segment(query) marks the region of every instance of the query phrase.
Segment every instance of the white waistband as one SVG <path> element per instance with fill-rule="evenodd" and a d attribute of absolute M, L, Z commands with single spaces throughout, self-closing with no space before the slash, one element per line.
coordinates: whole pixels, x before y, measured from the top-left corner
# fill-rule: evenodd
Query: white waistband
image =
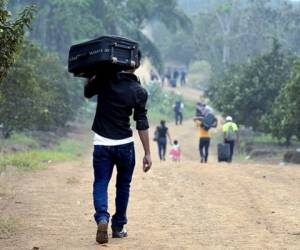
<path fill-rule="evenodd" d="M 94 138 L 94 145 L 111 146 L 116 146 L 126 144 L 133 142 L 134 142 L 134 138 L 132 137 L 127 138 L 119 140 L 112 139 L 106 138 L 95 133 Z"/>

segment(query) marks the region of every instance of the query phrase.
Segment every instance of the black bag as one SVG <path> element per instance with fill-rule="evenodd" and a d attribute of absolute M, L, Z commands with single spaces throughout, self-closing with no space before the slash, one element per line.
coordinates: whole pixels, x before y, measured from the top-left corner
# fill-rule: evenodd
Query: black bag
<path fill-rule="evenodd" d="M 159 137 L 159 128 L 157 127 L 154 133 L 154 136 L 153 141 L 158 141 Z"/>
<path fill-rule="evenodd" d="M 211 113 L 209 113 L 205 116 L 204 117 L 202 123 L 202 125 L 205 130 L 209 130 L 211 127 L 215 126 L 215 125 L 217 121 L 216 117 Z"/>
<path fill-rule="evenodd" d="M 219 148 L 217 148 L 218 154 L 218 160 L 219 162 L 223 161 L 228 162 L 230 161 L 230 145 L 226 143 L 219 143 L 217 147 Z"/>
<path fill-rule="evenodd" d="M 104 36 L 81 44 L 73 45 L 70 49 L 69 55 L 68 68 L 69 72 L 74 74 L 74 76 L 83 77 L 90 77 L 98 73 L 110 71 L 120 71 L 124 70 L 137 68 L 139 66 L 138 43 L 134 41 L 125 38 L 113 36 Z"/>

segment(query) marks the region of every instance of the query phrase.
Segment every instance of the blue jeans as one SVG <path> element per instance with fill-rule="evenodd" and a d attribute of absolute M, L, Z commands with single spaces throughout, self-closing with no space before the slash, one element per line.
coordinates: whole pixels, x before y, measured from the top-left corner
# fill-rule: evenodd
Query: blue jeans
<path fill-rule="evenodd" d="M 123 227 L 123 225 L 127 223 L 127 218 L 126 213 L 128 204 L 130 189 L 130 185 L 135 165 L 135 152 L 133 143 L 116 146 L 103 146 L 95 145 L 94 147 L 93 160 L 94 174 L 93 195 L 95 211 L 96 211 L 94 216 L 97 224 L 101 221 L 109 222 L 110 215 L 108 212 L 108 185 L 112 175 L 114 165 L 116 165 L 117 170 L 116 191 L 115 204 L 116 208 L 115 213 L 112 218 L 112 228 L 118 229 Z"/>
<path fill-rule="evenodd" d="M 167 139 L 162 137 L 163 138 L 158 138 L 158 148 L 159 156 L 160 160 L 165 160 L 166 151 L 167 143 Z"/>

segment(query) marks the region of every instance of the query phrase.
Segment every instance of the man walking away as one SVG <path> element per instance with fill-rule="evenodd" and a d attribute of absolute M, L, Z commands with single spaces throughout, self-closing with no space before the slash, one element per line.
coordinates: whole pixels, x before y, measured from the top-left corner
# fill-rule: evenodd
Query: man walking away
<path fill-rule="evenodd" d="M 152 163 L 150 154 L 148 128 L 147 111 L 145 107 L 147 99 L 147 92 L 140 84 L 137 77 L 133 74 L 135 70 L 123 72 L 101 75 L 97 75 L 89 79 L 86 84 L 84 90 L 84 94 L 86 98 L 90 98 L 97 94 L 98 98 L 96 112 L 92 129 L 95 133 L 94 138 L 93 166 L 94 170 L 93 199 L 94 199 L 95 215 L 94 215 L 98 228 L 96 236 L 96 241 L 101 244 L 108 242 L 108 234 L 107 229 L 110 216 L 108 212 L 108 195 L 107 191 L 114 167 L 116 164 L 117 173 L 116 186 L 115 213 L 112 217 L 112 221 L 111 225 L 113 238 L 122 238 L 127 236 L 127 232 L 124 227 L 127 222 L 127 209 L 130 191 L 130 185 L 135 165 L 135 152 L 132 131 L 130 127 L 130 117 L 133 112 L 133 118 L 136 122 L 136 128 L 143 146 L 145 154 L 143 161 L 143 169 L 146 173 L 151 167 Z"/>
<path fill-rule="evenodd" d="M 180 82 L 181 86 L 187 85 L 186 84 L 186 69 L 184 67 L 181 69 L 180 78 Z"/>
<path fill-rule="evenodd" d="M 171 145 L 171 141 L 172 143 L 171 137 L 169 133 L 168 127 L 166 127 L 165 122 L 163 119 L 160 123 L 160 126 L 157 127 L 155 133 L 157 135 L 155 135 L 158 145 L 158 149 L 159 157 L 161 161 L 165 161 L 165 158 L 167 146 L 167 136 Z"/>
<path fill-rule="evenodd" d="M 183 119 L 183 113 L 184 105 L 179 99 L 178 102 L 177 100 L 173 106 L 175 115 L 175 124 L 177 125 L 179 125 L 177 124 L 182 125 Z"/>
<path fill-rule="evenodd" d="M 234 151 L 235 141 L 238 141 L 238 128 L 237 124 L 233 122 L 233 120 L 231 116 L 228 116 L 227 115 L 225 124 L 223 125 L 224 141 L 225 143 L 229 144 L 230 148 L 230 155 L 229 162 L 232 162 L 233 156 Z"/>

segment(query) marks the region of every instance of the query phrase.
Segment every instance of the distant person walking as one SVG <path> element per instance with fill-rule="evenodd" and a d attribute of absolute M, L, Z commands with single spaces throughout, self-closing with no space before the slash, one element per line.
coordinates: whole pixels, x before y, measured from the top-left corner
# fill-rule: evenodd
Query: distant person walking
<path fill-rule="evenodd" d="M 181 86 L 187 85 L 186 84 L 186 70 L 184 67 L 181 71 L 180 76 L 180 82 Z"/>
<path fill-rule="evenodd" d="M 230 155 L 229 162 L 232 162 L 234 150 L 235 142 L 239 140 L 238 132 L 238 128 L 237 124 L 233 122 L 233 120 L 231 116 L 228 116 L 227 115 L 225 124 L 223 125 L 224 141 L 227 145 L 228 143 L 230 147 Z"/>
<path fill-rule="evenodd" d="M 163 119 L 160 123 L 160 126 L 157 126 L 155 133 L 155 140 L 156 140 L 158 145 L 158 149 L 159 157 L 161 161 L 165 161 L 165 158 L 167 146 L 167 136 L 171 145 L 171 141 L 172 143 L 171 137 L 169 133 L 168 127 L 166 127 L 165 122 Z"/>
<path fill-rule="evenodd" d="M 171 85 L 171 77 L 172 79 L 171 74 L 171 69 L 169 68 L 168 67 L 164 75 L 164 79 L 167 81 L 166 85 L 169 86 L 167 85 Z"/>
<path fill-rule="evenodd" d="M 197 123 L 200 128 L 199 133 L 200 138 L 199 143 L 199 149 L 201 161 L 201 163 L 207 163 L 208 160 L 209 150 L 211 138 L 210 131 L 209 133 L 210 127 L 208 130 L 204 125 L 204 124 L 202 120 L 198 120 Z M 217 119 L 212 126 L 212 127 L 216 127 L 217 125 Z"/>
<path fill-rule="evenodd" d="M 177 100 L 173 106 L 175 118 L 175 124 L 178 125 L 182 125 L 183 119 L 183 113 L 184 105 L 182 101 L 178 100 Z"/>
<path fill-rule="evenodd" d="M 175 68 L 173 72 L 173 78 L 175 82 L 175 86 L 176 86 L 179 75 L 179 71 Z"/>

